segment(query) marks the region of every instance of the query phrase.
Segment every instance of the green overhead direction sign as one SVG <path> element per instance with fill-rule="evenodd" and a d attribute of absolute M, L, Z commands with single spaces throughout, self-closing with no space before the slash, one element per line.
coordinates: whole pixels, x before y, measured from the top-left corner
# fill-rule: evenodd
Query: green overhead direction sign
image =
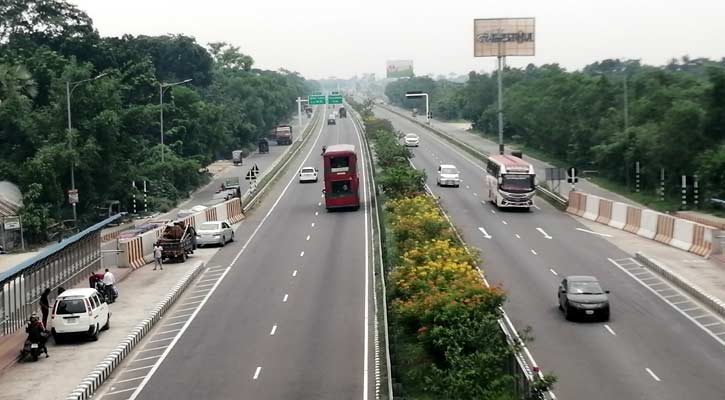
<path fill-rule="evenodd" d="M 342 95 L 338 92 L 331 92 L 327 97 L 327 103 L 330 104 L 342 104 L 343 102 Z"/>
<path fill-rule="evenodd" d="M 308 97 L 308 104 L 311 105 L 323 105 L 327 102 L 326 101 L 325 95 L 322 94 L 318 92 L 313 94 Z"/>

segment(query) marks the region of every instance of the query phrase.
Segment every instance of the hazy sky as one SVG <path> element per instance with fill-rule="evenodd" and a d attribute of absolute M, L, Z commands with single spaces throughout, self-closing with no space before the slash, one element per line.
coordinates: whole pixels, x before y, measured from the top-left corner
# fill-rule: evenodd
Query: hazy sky
<path fill-rule="evenodd" d="M 473 57 L 473 18 L 536 17 L 536 57 L 509 58 L 509 65 L 558 63 L 569 69 L 578 69 L 591 62 L 607 58 L 638 58 L 649 64 L 665 64 L 670 58 L 684 55 L 719 59 L 725 56 L 725 0 L 517 0 L 513 1 L 459 0 L 430 1 L 384 0 L 234 0 L 71 0 L 90 15 L 100 33 L 105 36 L 119 36 L 125 33 L 152 35 L 179 33 L 194 36 L 201 45 L 221 40 L 232 43 L 254 58 L 258 67 L 269 69 L 285 68 L 298 71 L 308 78 L 345 77 L 370 72 L 384 77 L 386 59 L 413 59 L 416 74 L 466 73 L 471 70 L 493 70 L 496 59 Z"/>

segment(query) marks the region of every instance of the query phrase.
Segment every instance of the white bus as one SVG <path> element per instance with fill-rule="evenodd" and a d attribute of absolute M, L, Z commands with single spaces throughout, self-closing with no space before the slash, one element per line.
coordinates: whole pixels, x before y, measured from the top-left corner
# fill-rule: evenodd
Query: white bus
<path fill-rule="evenodd" d="M 498 207 L 515 207 L 528 209 L 534 205 L 533 199 L 535 195 L 535 174 L 533 166 L 529 163 L 518 157 L 510 155 L 494 155 L 489 157 L 487 165 L 487 171 L 489 175 L 486 177 L 488 192 L 488 199 Z"/>

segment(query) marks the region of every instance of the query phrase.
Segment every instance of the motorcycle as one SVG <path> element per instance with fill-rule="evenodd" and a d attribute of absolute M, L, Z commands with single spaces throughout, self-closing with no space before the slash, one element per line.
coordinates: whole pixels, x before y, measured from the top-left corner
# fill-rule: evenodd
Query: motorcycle
<path fill-rule="evenodd" d="M 118 292 L 115 286 L 109 287 L 101 281 L 96 281 L 96 289 L 97 291 L 105 301 L 107 304 L 111 304 L 115 301 L 118 296 Z"/>
<path fill-rule="evenodd" d="M 33 340 L 29 338 L 25 341 L 24 346 L 21 352 L 20 360 L 25 359 L 29 354 L 34 362 L 38 360 L 40 355 L 44 353 L 47 359 L 49 356 L 46 345 L 49 335 L 49 331 L 44 331 L 40 333 L 40 338 Z"/>

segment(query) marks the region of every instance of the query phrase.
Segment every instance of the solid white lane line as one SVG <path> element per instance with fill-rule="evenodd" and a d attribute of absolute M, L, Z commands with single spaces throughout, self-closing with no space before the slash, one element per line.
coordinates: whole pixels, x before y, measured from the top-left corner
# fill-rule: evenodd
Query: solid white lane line
<path fill-rule="evenodd" d="M 519 234 L 515 234 L 515 236 L 517 239 L 521 239 L 520 235 Z"/>
<path fill-rule="evenodd" d="M 270 336 L 274 336 L 276 332 L 277 328 L 277 325 L 275 324 L 272 329 L 270 333 Z"/>
<path fill-rule="evenodd" d="M 605 329 L 609 331 L 612 335 L 616 336 L 616 334 L 609 325 L 605 324 L 604 325 Z"/>
<path fill-rule="evenodd" d="M 306 252 L 302 251 L 301 250 L 300 257 L 303 257 L 305 253 Z"/>
<path fill-rule="evenodd" d="M 298 271 L 296 270 L 294 270 L 292 276 L 295 277 L 297 276 Z"/>
<path fill-rule="evenodd" d="M 580 228 L 576 228 L 576 230 L 587 233 L 595 235 L 597 235 L 605 237 L 612 237 L 612 235 L 601 233 L 595 232 L 593 231 Z"/>
<path fill-rule="evenodd" d="M 558 274 L 554 269 L 550 268 L 550 273 L 551 271 L 553 275 L 558 276 Z"/>
<path fill-rule="evenodd" d="M 502 219 L 502 223 L 505 225 L 509 224 L 506 222 L 508 221 L 503 220 Z"/>
<path fill-rule="evenodd" d="M 542 228 L 538 227 L 535 229 L 540 232 L 544 237 L 546 239 L 553 239 L 549 234 L 545 232 Z"/>
<path fill-rule="evenodd" d="M 138 377 L 132 378 L 116 381 L 113 383 L 117 384 L 134 381 L 137 380 L 145 378 L 143 377 L 145 376 L 142 376 Z"/>
<path fill-rule="evenodd" d="M 658 382 L 661 382 L 661 379 L 656 375 L 655 374 L 650 368 L 645 368 L 646 371 L 650 374 L 652 378 Z"/>
<path fill-rule="evenodd" d="M 258 366 L 256 369 L 255 374 L 254 372 L 253 380 L 257 380 L 260 374 L 261 370 L 261 366 Z"/>
<path fill-rule="evenodd" d="M 491 235 L 487 233 L 487 232 L 483 227 L 479 227 L 478 229 L 484 236 L 484 238 L 489 239 L 493 238 L 492 237 Z"/>
<path fill-rule="evenodd" d="M 284 302 L 286 303 L 288 299 L 288 294 L 285 294 L 283 299 L 283 303 Z"/>
<path fill-rule="evenodd" d="M 309 234 L 306 238 L 307 242 L 308 241 L 310 240 L 310 236 Z"/>
<path fill-rule="evenodd" d="M 533 249 L 531 249 L 531 253 L 534 255 L 538 255 L 538 253 Z"/>

